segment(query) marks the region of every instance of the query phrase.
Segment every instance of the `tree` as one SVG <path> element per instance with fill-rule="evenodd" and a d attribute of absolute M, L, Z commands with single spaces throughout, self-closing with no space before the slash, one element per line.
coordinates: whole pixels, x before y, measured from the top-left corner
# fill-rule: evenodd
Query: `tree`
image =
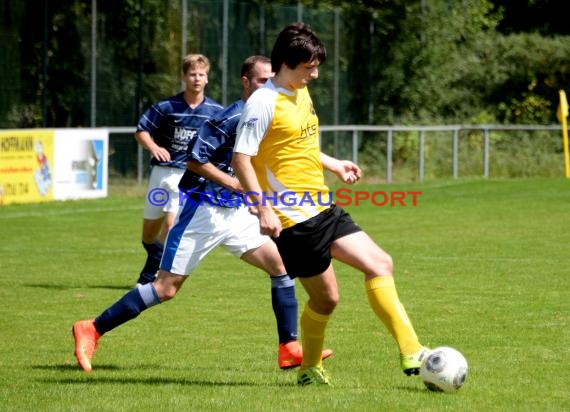
<path fill-rule="evenodd" d="M 558 0 L 491 0 L 496 10 L 500 10 L 503 16 L 497 28 L 503 34 L 537 33 L 544 36 L 563 35 L 570 35 L 570 25 L 568 24 L 567 9 L 567 2 Z"/>
<path fill-rule="evenodd" d="M 64 0 L 49 3 L 45 0 L 39 8 L 37 4 L 26 3 L 19 30 L 20 44 L 20 76 L 22 84 L 22 96 L 21 104 L 33 113 L 15 120 L 20 127 L 48 126 L 53 127 L 70 127 L 84 124 L 85 112 L 85 86 L 87 81 L 84 56 L 81 52 L 79 29 L 85 22 L 85 5 L 74 0 Z M 29 28 L 46 28 L 40 31 Z"/>

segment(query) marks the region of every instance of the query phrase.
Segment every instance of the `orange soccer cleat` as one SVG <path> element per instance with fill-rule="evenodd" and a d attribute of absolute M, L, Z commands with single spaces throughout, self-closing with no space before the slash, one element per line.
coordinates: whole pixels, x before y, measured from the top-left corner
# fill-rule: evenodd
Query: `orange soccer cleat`
<path fill-rule="evenodd" d="M 91 372 L 92 369 L 91 360 L 94 354 L 97 349 L 98 341 L 101 336 L 97 331 L 94 324 L 94 319 L 84 320 L 76 322 L 73 326 L 72 331 L 75 341 L 75 355 L 82 369 L 87 372 Z"/>
<path fill-rule="evenodd" d="M 301 344 L 297 341 L 291 341 L 285 344 L 279 344 L 278 355 L 278 364 L 281 369 L 287 369 L 294 368 L 300 366 L 303 356 L 303 352 Z M 325 349 L 322 353 L 322 360 L 329 358 L 334 352 L 330 349 Z"/>

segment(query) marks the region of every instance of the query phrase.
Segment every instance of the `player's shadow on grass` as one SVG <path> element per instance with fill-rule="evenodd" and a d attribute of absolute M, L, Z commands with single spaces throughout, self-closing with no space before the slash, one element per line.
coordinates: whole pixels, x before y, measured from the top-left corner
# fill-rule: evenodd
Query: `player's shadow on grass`
<path fill-rule="evenodd" d="M 236 387 L 277 386 L 277 387 L 296 386 L 295 382 L 289 383 L 281 383 L 277 382 L 265 383 L 249 381 L 240 381 L 226 380 L 222 381 L 198 379 L 158 377 L 151 377 L 136 378 L 125 376 L 119 376 L 115 377 L 105 376 L 97 376 L 97 371 L 118 371 L 124 369 L 117 366 L 110 364 L 97 365 L 97 370 L 88 374 L 82 371 L 78 365 L 67 363 L 56 365 L 34 365 L 31 369 L 38 370 L 56 371 L 65 372 L 77 372 L 77 377 L 55 378 L 43 378 L 37 379 L 37 381 L 51 384 L 55 383 L 62 384 L 85 384 L 87 381 L 90 384 L 96 383 L 105 384 L 137 384 L 154 385 L 158 384 L 165 385 L 181 385 L 204 386 L 232 386 Z M 155 370 L 159 366 L 154 365 L 141 365 L 135 369 L 150 369 Z"/>
<path fill-rule="evenodd" d="M 82 289 L 99 289 L 122 290 L 129 290 L 134 288 L 134 285 L 85 285 L 77 286 L 65 284 L 24 284 L 25 287 L 45 289 L 52 290 L 59 290 Z"/>
<path fill-rule="evenodd" d="M 33 365 L 31 369 L 38 370 L 61 371 L 63 372 L 68 371 L 82 371 L 80 367 L 76 364 L 71 364 L 65 363 L 67 364 L 55 365 Z M 107 370 L 119 370 L 122 369 L 114 365 L 98 365 L 96 369 Z"/>
<path fill-rule="evenodd" d="M 82 373 L 80 378 L 49 379 L 49 378 L 38 379 L 39 382 L 47 383 L 51 384 L 55 383 L 60 384 L 79 384 L 84 385 L 87 381 L 90 384 L 98 383 L 103 384 L 124 384 L 129 385 L 133 384 L 156 385 L 173 385 L 210 386 L 214 387 L 218 386 L 249 387 L 259 387 L 276 386 L 280 387 L 297 385 L 294 383 L 263 383 L 248 381 L 232 381 L 226 380 L 222 381 L 208 380 L 197 380 L 185 378 L 176 378 L 154 377 L 142 378 L 116 377 L 99 377 L 89 374 Z"/>
<path fill-rule="evenodd" d="M 66 364 L 61 365 L 36 365 L 31 369 L 67 372 L 77 372 L 77 378 L 49 378 L 37 379 L 37 381 L 45 383 L 72 384 L 98 383 L 103 384 L 126 384 L 165 385 L 175 385 L 225 387 L 266 387 L 270 386 L 279 387 L 285 387 L 298 386 L 295 381 L 287 382 L 277 382 L 265 383 L 246 381 L 221 381 L 197 379 L 157 377 L 136 378 L 128 377 L 119 377 L 97 376 L 95 371 L 88 374 L 82 371 L 78 365 Z M 397 386 L 395 390 L 416 394 L 420 392 L 430 395 L 437 394 L 437 392 L 431 392 L 424 388 L 419 388 L 411 386 Z M 97 371 L 116 371 L 124 369 L 116 366 L 107 364 L 108 365 L 97 365 Z M 345 390 L 351 387 L 341 385 Z M 152 367 L 155 369 L 156 365 Z"/>

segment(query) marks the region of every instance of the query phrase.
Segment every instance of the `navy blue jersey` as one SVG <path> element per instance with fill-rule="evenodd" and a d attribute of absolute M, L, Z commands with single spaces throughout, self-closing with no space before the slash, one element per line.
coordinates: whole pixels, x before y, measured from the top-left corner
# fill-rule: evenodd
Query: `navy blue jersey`
<path fill-rule="evenodd" d="M 189 158 L 204 164 L 209 162 L 228 175 L 235 176 L 231 163 L 238 124 L 244 105 L 243 100 L 239 99 L 204 122 L 200 129 L 188 146 L 188 154 Z M 241 203 L 241 195 L 190 171 L 186 170 L 178 187 L 194 200 L 205 201 L 223 207 L 236 207 Z"/>
<path fill-rule="evenodd" d="M 174 96 L 159 101 L 151 106 L 141 117 L 137 126 L 137 131 L 147 131 L 152 137 L 156 144 L 168 150 L 172 160 L 168 162 L 161 162 L 154 158 L 151 159 L 151 165 L 158 165 L 186 169 L 187 149 L 188 145 L 204 121 L 224 108 L 220 104 L 206 96 L 196 108 L 192 109 L 184 99 L 182 92 Z"/>

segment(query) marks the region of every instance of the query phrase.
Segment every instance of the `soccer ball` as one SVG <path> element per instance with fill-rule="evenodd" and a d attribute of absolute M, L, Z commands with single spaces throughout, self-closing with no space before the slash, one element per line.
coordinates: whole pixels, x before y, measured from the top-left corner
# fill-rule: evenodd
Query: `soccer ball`
<path fill-rule="evenodd" d="M 443 392 L 454 392 L 464 385 L 468 372 L 468 365 L 464 356 L 457 350 L 453 348 L 444 346 L 433 349 L 423 361 L 420 370 L 420 375 L 425 385 L 429 390 Z"/>

